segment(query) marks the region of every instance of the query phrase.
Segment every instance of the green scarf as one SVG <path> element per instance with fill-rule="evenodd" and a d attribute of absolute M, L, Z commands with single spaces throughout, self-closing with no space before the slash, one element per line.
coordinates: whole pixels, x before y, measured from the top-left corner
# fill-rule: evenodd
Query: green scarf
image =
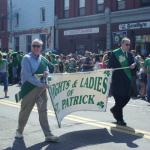
<path fill-rule="evenodd" d="M 3 59 L 0 59 L 0 67 L 3 63 Z"/>
<path fill-rule="evenodd" d="M 121 48 L 114 50 L 113 52 L 115 56 L 119 63 L 120 63 L 121 67 L 128 67 L 129 65 L 128 61 L 127 56 L 125 56 Z M 129 79 L 130 81 L 132 79 L 131 72 L 130 68 L 126 68 L 128 69 L 123 69 L 125 73 Z"/>

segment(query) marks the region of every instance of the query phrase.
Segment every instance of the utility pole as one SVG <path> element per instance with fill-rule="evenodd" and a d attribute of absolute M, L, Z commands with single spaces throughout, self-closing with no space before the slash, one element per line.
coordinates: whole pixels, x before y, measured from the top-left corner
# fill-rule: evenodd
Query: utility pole
<path fill-rule="evenodd" d="M 111 23 L 110 14 L 111 16 L 110 8 L 106 8 L 105 11 L 105 18 L 107 30 L 106 39 L 106 44 L 107 42 L 106 47 L 107 49 L 111 49 Z"/>
<path fill-rule="evenodd" d="M 12 0 L 10 0 L 10 5 L 9 3 L 10 7 L 9 10 L 10 8 L 9 13 L 9 23 L 10 23 L 9 27 L 10 29 L 9 42 L 11 45 L 10 45 L 12 48 L 12 39 L 13 25 L 13 11 Z"/>

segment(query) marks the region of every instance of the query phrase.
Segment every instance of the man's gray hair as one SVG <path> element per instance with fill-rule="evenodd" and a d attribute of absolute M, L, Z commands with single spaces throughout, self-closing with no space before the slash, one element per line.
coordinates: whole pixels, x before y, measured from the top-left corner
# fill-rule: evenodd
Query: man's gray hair
<path fill-rule="evenodd" d="M 43 44 L 42 40 L 38 39 L 34 39 L 32 42 L 32 46 L 34 44 L 44 45 Z"/>
<path fill-rule="evenodd" d="M 125 37 L 121 40 L 121 44 L 122 44 L 127 41 L 130 42 L 130 39 L 126 37 Z"/>

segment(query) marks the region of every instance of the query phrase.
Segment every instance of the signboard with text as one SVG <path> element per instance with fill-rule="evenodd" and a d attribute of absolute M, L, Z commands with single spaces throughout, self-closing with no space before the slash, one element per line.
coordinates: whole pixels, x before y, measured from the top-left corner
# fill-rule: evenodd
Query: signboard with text
<path fill-rule="evenodd" d="M 90 28 L 80 29 L 66 30 L 65 29 L 64 34 L 65 36 L 74 35 L 79 35 L 86 34 L 99 33 L 99 27 L 94 27 L 96 28 Z"/>
<path fill-rule="evenodd" d="M 146 21 L 148 22 L 142 22 L 134 23 L 120 24 L 119 26 L 119 30 L 125 30 L 138 29 L 146 28 L 150 28 L 150 21 Z"/>
<path fill-rule="evenodd" d="M 51 79 L 48 83 L 49 87 L 49 92 L 52 102 L 56 115 L 59 124 L 61 124 L 62 119 L 67 115 L 73 112 L 78 111 L 104 111 L 106 110 L 107 102 L 107 98 L 109 90 L 110 85 L 110 81 L 112 73 L 112 71 L 108 69 L 102 70 L 104 69 L 96 71 L 81 73 L 74 73 L 68 74 L 70 73 L 56 74 L 52 74 Z"/>

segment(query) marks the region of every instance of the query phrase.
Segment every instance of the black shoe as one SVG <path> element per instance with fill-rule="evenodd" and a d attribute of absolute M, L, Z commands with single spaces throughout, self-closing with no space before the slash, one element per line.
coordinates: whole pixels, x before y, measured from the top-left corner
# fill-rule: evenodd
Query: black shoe
<path fill-rule="evenodd" d="M 122 121 L 117 121 L 117 125 L 124 126 L 128 125 L 125 123 L 127 122 Z"/>
<path fill-rule="evenodd" d="M 145 96 L 141 96 L 142 101 L 143 100 L 146 100 L 146 97 Z"/>

